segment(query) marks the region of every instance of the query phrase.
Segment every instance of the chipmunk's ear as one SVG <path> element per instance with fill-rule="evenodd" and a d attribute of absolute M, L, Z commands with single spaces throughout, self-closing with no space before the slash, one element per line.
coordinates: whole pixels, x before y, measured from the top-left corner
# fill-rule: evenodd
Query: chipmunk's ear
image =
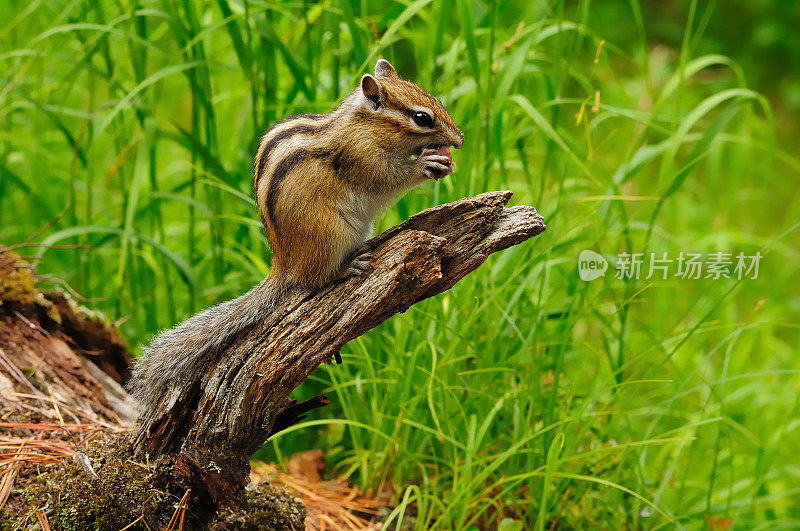
<path fill-rule="evenodd" d="M 376 64 L 375 69 L 375 75 L 380 78 L 399 78 L 398 74 L 392 65 L 385 59 L 379 59 Z"/>
<path fill-rule="evenodd" d="M 381 89 L 380 85 L 376 78 L 369 74 L 366 74 L 362 77 L 360 87 L 363 95 L 373 110 L 377 110 L 382 106 Z"/>

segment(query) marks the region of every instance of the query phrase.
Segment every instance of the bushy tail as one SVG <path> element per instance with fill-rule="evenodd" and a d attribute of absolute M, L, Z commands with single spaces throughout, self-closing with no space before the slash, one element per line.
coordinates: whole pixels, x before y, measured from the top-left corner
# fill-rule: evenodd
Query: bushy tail
<path fill-rule="evenodd" d="M 283 291 L 283 283 L 276 279 L 269 277 L 241 296 L 200 312 L 173 328 L 162 332 L 154 338 L 134 367 L 131 378 L 127 386 L 129 391 L 146 411 L 156 406 L 160 397 L 169 390 L 171 383 L 180 382 L 183 387 L 188 380 L 198 380 L 206 371 L 206 365 L 215 359 L 214 354 L 230 345 L 239 333 L 269 316 Z"/>

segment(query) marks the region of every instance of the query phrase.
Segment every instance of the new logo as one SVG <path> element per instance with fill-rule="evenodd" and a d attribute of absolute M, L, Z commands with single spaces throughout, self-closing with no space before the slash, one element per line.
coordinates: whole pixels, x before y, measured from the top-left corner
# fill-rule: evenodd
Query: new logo
<path fill-rule="evenodd" d="M 578 267 L 579 275 L 581 279 L 588 282 L 605 275 L 605 273 L 608 268 L 608 262 L 603 256 L 596 252 L 591 250 L 584 250 L 579 254 Z"/>

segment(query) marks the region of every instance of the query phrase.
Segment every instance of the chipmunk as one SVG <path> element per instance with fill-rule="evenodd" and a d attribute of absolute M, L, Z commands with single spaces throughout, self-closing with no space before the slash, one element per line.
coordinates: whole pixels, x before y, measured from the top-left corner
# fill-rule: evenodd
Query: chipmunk
<path fill-rule="evenodd" d="M 370 270 L 370 254 L 360 250 L 371 232 L 373 220 L 401 194 L 429 179 L 441 179 L 454 171 L 449 146 L 462 147 L 465 138 L 439 100 L 412 82 L 401 79 L 389 61 L 379 59 L 373 75 L 364 74 L 359 85 L 336 109 L 326 114 L 308 114 L 289 117 L 270 128 L 261 139 L 254 163 L 254 194 L 272 255 L 272 269 L 267 278 L 244 295 L 195 315 L 173 329 L 162 332 L 151 343 L 134 369 L 128 389 L 148 410 L 176 378 L 197 377 L 203 374 L 202 358 L 227 347 L 241 331 L 266 318 L 283 292 L 290 286 L 317 288 L 339 277 L 364 274 Z"/>

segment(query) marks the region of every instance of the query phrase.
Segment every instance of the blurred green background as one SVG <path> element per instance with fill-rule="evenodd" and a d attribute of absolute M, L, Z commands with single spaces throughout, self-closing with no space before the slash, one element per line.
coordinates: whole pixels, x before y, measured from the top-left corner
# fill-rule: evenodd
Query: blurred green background
<path fill-rule="evenodd" d="M 330 111 L 382 55 L 402 74 L 440 97 L 467 137 L 455 175 L 408 193 L 376 223 L 380 231 L 422 209 L 488 190 L 513 189 L 512 204 L 534 204 L 545 217 L 548 231 L 524 245 L 502 252 L 447 293 L 412 308 L 343 348 L 344 365 L 320 368 L 296 395 L 328 394 L 333 405 L 267 443 L 257 457 L 274 461 L 309 448 L 323 448 L 330 474 L 345 474 L 366 491 L 391 492 L 397 508 L 391 517 L 423 529 L 694 528 L 780 529 L 800 526 L 800 461 L 798 457 L 800 376 L 799 200 L 800 10 L 796 1 L 572 1 L 506 2 L 465 0 L 276 2 L 252 0 L 4 0 L 0 41 L 0 239 L 36 261 L 43 281 L 72 292 L 116 322 L 134 347 L 204 307 L 240 294 L 268 274 L 270 260 L 252 199 L 252 161 L 259 137 L 271 123 L 293 113 Z M 757 279 L 697 279 L 669 278 L 616 279 L 613 265 L 618 253 L 653 253 L 676 260 L 681 252 L 763 254 Z M 577 257 L 584 248 L 602 253 L 612 264 L 604 277 L 587 283 L 578 278 Z"/>

